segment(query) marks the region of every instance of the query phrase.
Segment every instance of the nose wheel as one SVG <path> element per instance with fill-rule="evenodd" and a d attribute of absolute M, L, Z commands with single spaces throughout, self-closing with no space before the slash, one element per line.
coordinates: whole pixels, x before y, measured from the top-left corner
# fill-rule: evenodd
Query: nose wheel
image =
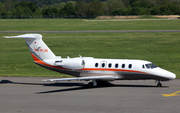
<path fill-rule="evenodd" d="M 161 85 L 160 80 L 157 85 L 157 87 L 162 87 L 162 83 Z"/>

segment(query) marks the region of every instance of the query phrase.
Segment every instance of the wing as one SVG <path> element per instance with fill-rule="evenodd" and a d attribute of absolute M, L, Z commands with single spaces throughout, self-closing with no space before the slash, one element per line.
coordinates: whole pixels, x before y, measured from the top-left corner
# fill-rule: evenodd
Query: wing
<path fill-rule="evenodd" d="M 46 79 L 41 81 L 49 81 L 54 82 L 63 81 L 67 81 L 78 80 L 76 81 L 81 80 L 87 80 L 85 81 L 92 80 L 114 80 L 118 78 L 117 76 L 92 76 L 88 77 L 83 77 L 71 78 L 67 78 L 53 79 Z"/>

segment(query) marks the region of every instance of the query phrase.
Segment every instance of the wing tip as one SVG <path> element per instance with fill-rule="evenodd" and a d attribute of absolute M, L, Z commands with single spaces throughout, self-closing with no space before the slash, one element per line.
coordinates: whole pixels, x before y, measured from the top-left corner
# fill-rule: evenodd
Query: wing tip
<path fill-rule="evenodd" d="M 41 80 L 44 81 L 48 81 L 46 78 L 45 80 Z"/>
<path fill-rule="evenodd" d="M 52 81 L 54 80 L 49 79 L 45 79 L 41 81 L 47 82 Z"/>
<path fill-rule="evenodd" d="M 9 36 L 2 36 L 5 38 L 9 38 Z"/>

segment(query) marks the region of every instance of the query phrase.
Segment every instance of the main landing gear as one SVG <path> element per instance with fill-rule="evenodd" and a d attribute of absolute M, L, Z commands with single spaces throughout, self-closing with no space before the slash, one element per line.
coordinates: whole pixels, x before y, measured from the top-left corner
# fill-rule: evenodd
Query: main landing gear
<path fill-rule="evenodd" d="M 96 80 L 92 80 L 92 82 L 89 82 L 88 85 L 89 88 L 101 87 L 105 87 L 106 85 L 106 87 L 113 86 L 113 84 L 109 83 L 109 81 Z"/>
<path fill-rule="evenodd" d="M 160 80 L 156 80 L 158 81 L 157 86 L 158 87 L 162 87 L 162 83 L 161 85 Z"/>
<path fill-rule="evenodd" d="M 97 85 L 97 80 L 92 80 L 92 82 L 89 82 L 88 85 L 89 88 L 96 87 Z"/>

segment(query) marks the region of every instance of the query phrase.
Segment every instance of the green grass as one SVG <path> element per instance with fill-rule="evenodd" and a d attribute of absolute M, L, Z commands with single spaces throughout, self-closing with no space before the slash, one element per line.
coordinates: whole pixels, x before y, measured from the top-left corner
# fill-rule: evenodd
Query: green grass
<path fill-rule="evenodd" d="M 44 42 L 46 43 L 57 56 L 67 57 L 68 56 L 73 57 L 77 57 L 81 55 L 85 57 L 106 58 L 121 59 L 138 59 L 147 60 L 152 62 L 160 67 L 173 72 L 180 78 L 180 73 L 179 69 L 180 63 L 180 55 L 179 50 L 180 46 L 179 41 L 180 43 L 180 33 L 67 33 L 69 34 L 64 33 L 60 34 L 61 33 L 42 33 Z M 39 66 L 33 63 L 33 60 L 25 43 L 24 39 L 10 39 L 0 38 L 0 76 L 61 76 L 61 74 L 56 72 L 50 71 Z M 12 33 L 0 33 L 0 37 L 8 35 L 19 35 Z"/>
<path fill-rule="evenodd" d="M 105 30 L 180 30 L 180 20 L 155 20 L 131 21 L 83 21 L 83 19 L 0 19 L 0 31 L 76 31 L 95 30 L 100 30 L 98 31 Z"/>

